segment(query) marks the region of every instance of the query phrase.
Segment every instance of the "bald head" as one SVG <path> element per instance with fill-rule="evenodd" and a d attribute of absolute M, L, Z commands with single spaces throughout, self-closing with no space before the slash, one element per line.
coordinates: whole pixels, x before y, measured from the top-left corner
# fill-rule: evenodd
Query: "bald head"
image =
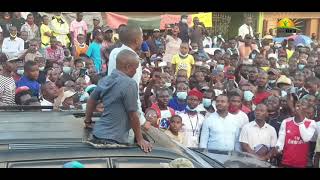
<path fill-rule="evenodd" d="M 137 54 L 129 50 L 125 49 L 124 49 L 117 55 L 116 62 L 116 68 L 120 71 L 121 71 L 131 77 L 133 77 L 139 65 L 139 62 Z"/>
<path fill-rule="evenodd" d="M 139 26 L 129 25 L 125 27 L 119 32 L 119 38 L 122 43 L 126 45 L 133 46 L 134 46 L 134 48 L 140 47 L 142 43 L 143 39 L 143 34 L 142 30 Z M 134 50 L 136 50 L 135 48 Z"/>

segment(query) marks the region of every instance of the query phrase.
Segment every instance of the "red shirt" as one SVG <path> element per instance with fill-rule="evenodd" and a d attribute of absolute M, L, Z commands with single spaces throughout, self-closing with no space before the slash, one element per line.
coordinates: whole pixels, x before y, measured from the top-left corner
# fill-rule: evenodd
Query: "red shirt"
<path fill-rule="evenodd" d="M 293 119 L 292 119 L 287 122 L 286 123 L 285 143 L 284 144 L 283 153 L 282 164 L 285 165 L 292 167 L 303 168 L 307 166 L 308 162 L 309 146 L 309 142 L 304 142 L 300 134 L 299 126 L 295 123 Z M 304 125 L 308 128 L 311 122 L 310 120 L 305 120 Z"/>
<path fill-rule="evenodd" d="M 253 104 L 257 105 L 261 103 L 270 96 L 271 96 L 271 93 L 266 91 L 262 91 L 264 92 L 258 92 L 256 93 L 252 102 L 253 102 Z"/>
<path fill-rule="evenodd" d="M 251 112 L 251 109 L 250 109 L 244 105 L 242 105 L 241 110 L 242 111 L 247 114 Z"/>
<path fill-rule="evenodd" d="M 161 111 L 157 103 L 153 103 L 151 107 L 153 109 L 157 112 L 157 117 L 160 118 L 161 118 Z M 169 107 L 168 108 L 172 116 L 176 115 L 175 114 L 175 113 L 174 109 L 173 109 Z"/>

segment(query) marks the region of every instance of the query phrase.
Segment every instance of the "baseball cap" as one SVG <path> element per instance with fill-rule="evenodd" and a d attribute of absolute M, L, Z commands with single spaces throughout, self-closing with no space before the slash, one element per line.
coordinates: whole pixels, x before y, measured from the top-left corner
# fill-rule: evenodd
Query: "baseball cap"
<path fill-rule="evenodd" d="M 276 54 L 272 53 L 268 55 L 268 59 L 273 58 L 277 60 L 278 60 L 278 58 Z"/>
<path fill-rule="evenodd" d="M 183 14 L 182 16 L 181 14 L 181 18 L 188 18 L 188 15 L 187 14 Z"/>
<path fill-rule="evenodd" d="M 20 88 L 19 86 L 16 90 L 15 94 L 18 94 L 24 91 L 26 91 L 30 90 L 30 88 L 26 86 L 21 86 Z"/>
<path fill-rule="evenodd" d="M 265 39 L 272 39 L 274 38 L 270 35 L 266 35 L 262 38 Z"/>
<path fill-rule="evenodd" d="M 160 32 L 160 29 L 154 29 L 153 32 Z"/>
<path fill-rule="evenodd" d="M 94 19 L 92 20 L 96 20 L 100 21 L 100 17 L 96 16 L 92 18 Z"/>
<path fill-rule="evenodd" d="M 102 28 L 102 32 L 106 32 L 109 31 L 113 32 L 113 31 L 109 26 L 105 26 Z"/>
<path fill-rule="evenodd" d="M 61 100 L 61 105 L 65 100 L 65 99 L 69 98 L 75 95 L 76 93 L 76 92 L 69 90 L 67 91 L 65 91 Z"/>
<path fill-rule="evenodd" d="M 286 75 L 281 75 L 277 81 L 277 84 L 282 84 L 280 83 L 285 84 L 291 85 L 292 83 L 291 79 L 285 76 Z"/>
<path fill-rule="evenodd" d="M 297 47 L 305 47 L 304 44 L 300 43 L 295 46 Z"/>

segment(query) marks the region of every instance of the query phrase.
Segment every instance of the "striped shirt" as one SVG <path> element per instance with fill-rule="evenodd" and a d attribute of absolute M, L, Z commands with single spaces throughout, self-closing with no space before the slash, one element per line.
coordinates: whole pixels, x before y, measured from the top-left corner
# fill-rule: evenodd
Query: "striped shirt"
<path fill-rule="evenodd" d="M 7 77 L 0 75 L 0 104 L 4 103 L 6 105 L 11 105 L 15 104 L 15 93 L 16 87 L 15 82 L 13 78 L 14 77 Z"/>

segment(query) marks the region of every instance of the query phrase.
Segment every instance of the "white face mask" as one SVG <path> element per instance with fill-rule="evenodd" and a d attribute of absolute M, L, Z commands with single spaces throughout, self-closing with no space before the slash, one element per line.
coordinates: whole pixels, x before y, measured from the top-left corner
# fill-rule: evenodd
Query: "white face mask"
<path fill-rule="evenodd" d="M 188 55 L 188 53 L 184 55 L 180 52 L 179 51 L 179 55 L 182 57 L 187 57 Z"/>
<path fill-rule="evenodd" d="M 202 63 L 204 63 L 200 61 L 196 61 L 195 65 L 198 66 L 202 66 Z"/>
<path fill-rule="evenodd" d="M 181 22 L 187 24 L 187 19 L 182 19 Z"/>
<path fill-rule="evenodd" d="M 166 87 L 171 87 L 171 83 L 167 82 L 165 84 Z"/>

